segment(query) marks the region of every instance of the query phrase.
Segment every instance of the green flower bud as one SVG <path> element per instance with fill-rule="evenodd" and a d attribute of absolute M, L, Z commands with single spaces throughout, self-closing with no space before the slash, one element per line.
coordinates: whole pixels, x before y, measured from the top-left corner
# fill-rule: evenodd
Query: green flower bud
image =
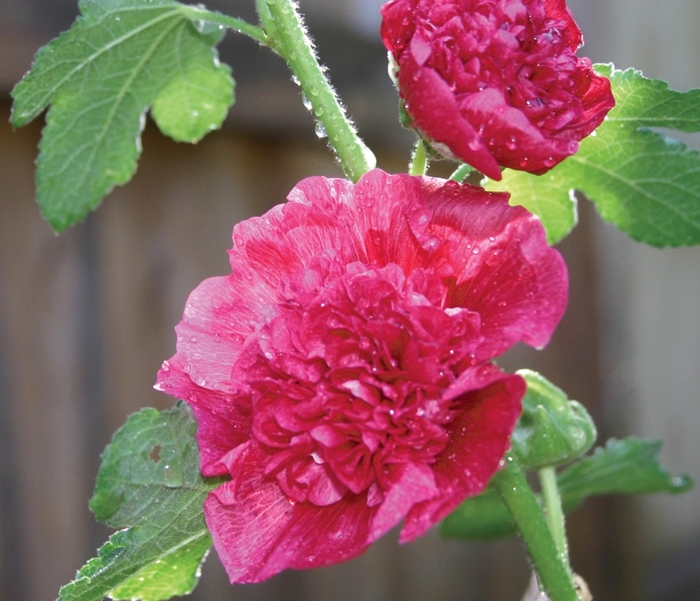
<path fill-rule="evenodd" d="M 586 409 L 578 402 L 569 400 L 564 392 L 538 373 L 530 370 L 521 370 L 516 372 L 525 379 L 528 387 L 523 402 L 523 413 L 511 438 L 514 452 L 521 465 L 527 469 L 536 469 L 568 463 L 585 454 L 594 444 L 597 434 L 593 421 Z"/>

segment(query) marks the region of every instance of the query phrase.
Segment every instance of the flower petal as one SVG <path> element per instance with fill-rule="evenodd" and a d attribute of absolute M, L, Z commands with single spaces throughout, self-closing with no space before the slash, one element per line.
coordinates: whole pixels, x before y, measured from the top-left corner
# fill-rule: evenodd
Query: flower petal
<path fill-rule="evenodd" d="M 481 139 L 478 129 L 479 120 L 471 122 L 463 117 L 454 95 L 445 80 L 431 68 L 419 66 L 411 53 L 405 53 L 400 63 L 399 84 L 405 105 L 416 127 L 430 138 L 433 146 L 446 156 L 463 160 L 494 180 L 500 180 L 502 176 L 497 162 Z"/>
<path fill-rule="evenodd" d="M 196 385 L 215 391 L 232 392 L 230 375 L 232 366 L 243 349 L 245 341 L 255 329 L 265 311 L 269 309 L 272 298 L 270 290 L 254 290 L 242 282 L 238 271 L 226 277 L 216 277 L 205 280 L 191 293 L 187 301 L 182 320 L 176 327 L 178 362 Z"/>
<path fill-rule="evenodd" d="M 479 355 L 482 360 L 497 356 L 519 341 L 538 347 L 546 345 L 565 310 L 568 297 L 568 279 L 566 265 L 558 252 L 547 245 L 544 229 L 537 218 L 521 207 L 508 206 L 505 195 L 490 195 L 480 189 L 453 182 L 435 190 L 428 200 L 432 215 L 420 236 L 431 236 L 446 241 L 426 266 L 447 275 L 452 289 L 445 304 L 451 307 L 464 307 L 480 314 L 482 342 Z"/>
<path fill-rule="evenodd" d="M 228 470 L 220 463 L 223 457 L 231 450 L 249 439 L 252 424 L 251 411 L 238 399 L 224 392 L 207 389 L 194 383 L 185 370 L 185 366 L 181 364 L 181 357 L 177 355 L 166 361 L 159 372 L 156 387 L 173 396 L 186 400 L 193 410 L 198 423 L 197 436 L 200 454 L 200 464 L 202 472 L 205 476 L 215 476 L 228 474 Z"/>
<path fill-rule="evenodd" d="M 408 514 L 400 536 L 400 542 L 407 542 L 421 535 L 456 508 L 464 499 L 482 492 L 497 469 L 502 458 L 510 446 L 510 435 L 521 413 L 520 401 L 525 392 L 525 382 L 520 376 L 505 374 L 492 365 L 486 365 L 470 373 L 471 381 L 464 387 L 473 389 L 457 397 L 464 407 L 449 427 L 449 442 L 433 468 L 436 484 L 440 494 L 436 497 L 416 504 Z"/>
<path fill-rule="evenodd" d="M 237 458 L 236 478 L 216 489 L 206 500 L 204 509 L 206 519 L 215 547 L 232 583 L 262 581 L 287 568 L 301 569 L 328 565 L 350 559 L 362 553 L 374 539 L 370 535 L 370 525 L 377 510 L 367 506 L 366 495 L 347 495 L 342 501 L 321 508 L 310 503 L 291 503 L 274 481 L 264 480 L 260 468 L 263 458 L 260 450 L 252 447 Z"/>
<path fill-rule="evenodd" d="M 589 60 L 575 55 L 582 42 L 581 33 L 564 0 L 491 0 L 478 2 L 462 0 L 391 0 L 382 7 L 381 37 L 398 70 L 395 78 L 406 111 L 414 127 L 443 155 L 465 161 L 493 179 L 501 179 L 498 165 L 542 174 L 577 151 L 579 142 L 599 125 L 615 103 L 608 80 L 595 73 Z"/>

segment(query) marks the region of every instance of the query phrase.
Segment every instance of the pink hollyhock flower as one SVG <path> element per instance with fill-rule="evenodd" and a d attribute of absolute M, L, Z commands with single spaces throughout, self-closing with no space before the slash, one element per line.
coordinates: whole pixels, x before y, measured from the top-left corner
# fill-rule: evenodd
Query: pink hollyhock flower
<path fill-rule="evenodd" d="M 577 151 L 579 142 L 597 127 L 614 104 L 609 81 L 593 72 L 590 59 L 576 57 L 575 53 L 582 44 L 581 33 L 563 0 L 393 0 L 383 6 L 382 38 L 398 68 L 398 88 L 413 125 L 442 153 L 451 158 L 458 158 L 477 168 L 490 178 L 500 180 L 500 166 L 541 174 Z"/>
<path fill-rule="evenodd" d="M 489 360 L 520 341 L 539 347 L 547 343 L 566 306 L 567 272 L 559 253 L 547 246 L 541 223 L 524 209 L 507 205 L 508 194 L 490 194 L 479 188 L 432 178 L 391 175 L 374 169 L 355 185 L 345 180 L 314 177 L 302 181 L 290 192 L 288 203 L 234 227 L 230 275 L 206 280 L 191 294 L 177 332 L 177 353 L 160 370 L 156 387 L 188 402 L 196 413 L 203 474 L 232 477 L 208 496 L 203 510 L 217 550 L 232 582 L 259 582 L 285 569 L 323 566 L 355 557 L 405 517 L 401 541 L 419 536 L 454 509 L 466 497 L 480 493 L 497 470 L 520 412 L 525 383 L 519 376 L 503 373 Z"/>

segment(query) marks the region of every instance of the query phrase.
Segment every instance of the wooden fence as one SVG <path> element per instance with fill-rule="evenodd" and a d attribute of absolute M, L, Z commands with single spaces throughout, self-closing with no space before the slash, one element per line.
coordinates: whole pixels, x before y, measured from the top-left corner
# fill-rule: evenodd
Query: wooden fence
<path fill-rule="evenodd" d="M 179 320 L 187 294 L 205 277 L 228 272 L 227 253 L 233 223 L 279 203 L 298 180 L 312 174 L 338 175 L 338 170 L 323 143 L 289 129 L 243 128 L 242 119 L 194 147 L 169 142 L 148 126 L 144 136 L 144 154 L 134 181 L 110 195 L 101 209 L 72 230 L 56 237 L 41 220 L 34 202 L 34 162 L 40 126 L 36 124 L 13 133 L 8 125 L 9 103 L 6 94 L 0 101 L 0 601 L 50 601 L 109 534 L 95 523 L 87 508 L 102 449 L 127 415 L 146 405 L 165 409 L 173 400 L 151 389 L 158 366 L 175 351 L 173 327 Z M 694 432 L 699 422 L 696 379 L 700 354 L 700 323 L 696 314 L 700 258 L 696 249 L 661 252 L 639 247 L 600 222 L 587 203 L 581 203 L 580 226 L 561 245 L 571 273 L 571 308 L 549 347 L 540 353 L 519 347 L 501 362 L 509 369 L 527 366 L 538 369 L 591 409 L 604 435 L 665 435 L 673 468 L 691 470 L 684 458 L 700 459 Z M 519 599 L 529 573 L 518 540 L 476 545 L 443 540 L 434 532 L 415 543 L 399 547 L 393 532 L 352 563 L 320 570 L 284 573 L 261 585 L 230 587 L 212 552 L 194 600 L 370 601 L 505 601 Z M 700 537 L 700 495 L 693 493 L 686 498 L 638 503 L 618 499 L 592 500 L 569 519 L 574 566 L 587 578 L 599 601 L 668 600 L 684 597 L 644 596 L 645 570 L 653 556 L 692 546 Z M 700 17 L 695 0 L 672 0 L 666 9 L 650 0 L 579 0 L 571 4 L 580 11 L 596 58 L 613 58 L 623 66 L 646 66 L 652 74 L 677 76 L 677 85 L 700 84 L 697 61 L 678 57 L 663 45 L 672 36 L 692 46 L 689 32 Z M 270 89 L 261 81 L 257 88 L 241 86 L 241 114 Z M 405 157 L 380 152 L 380 164 L 389 171 L 403 170 Z M 11 59 L 0 64 L 0 78 L 18 76 Z M 373 102 L 358 96 L 357 106 L 372 114 Z M 21 46 L 18 35 L 14 46 L 0 43 L 0 54 Z M 612 24 L 624 10 L 628 16 L 615 31 Z M 639 33 L 651 19 L 656 29 Z"/>

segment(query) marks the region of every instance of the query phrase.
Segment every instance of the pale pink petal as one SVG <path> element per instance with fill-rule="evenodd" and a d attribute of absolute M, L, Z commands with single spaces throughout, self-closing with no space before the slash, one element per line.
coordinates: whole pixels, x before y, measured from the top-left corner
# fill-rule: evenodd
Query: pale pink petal
<path fill-rule="evenodd" d="M 231 392 L 231 368 L 244 346 L 247 337 L 255 330 L 273 299 L 269 290 L 253 290 L 235 273 L 228 276 L 211 278 L 204 281 L 191 293 L 187 301 L 182 320 L 176 328 L 178 361 L 195 384 L 213 391 Z"/>

